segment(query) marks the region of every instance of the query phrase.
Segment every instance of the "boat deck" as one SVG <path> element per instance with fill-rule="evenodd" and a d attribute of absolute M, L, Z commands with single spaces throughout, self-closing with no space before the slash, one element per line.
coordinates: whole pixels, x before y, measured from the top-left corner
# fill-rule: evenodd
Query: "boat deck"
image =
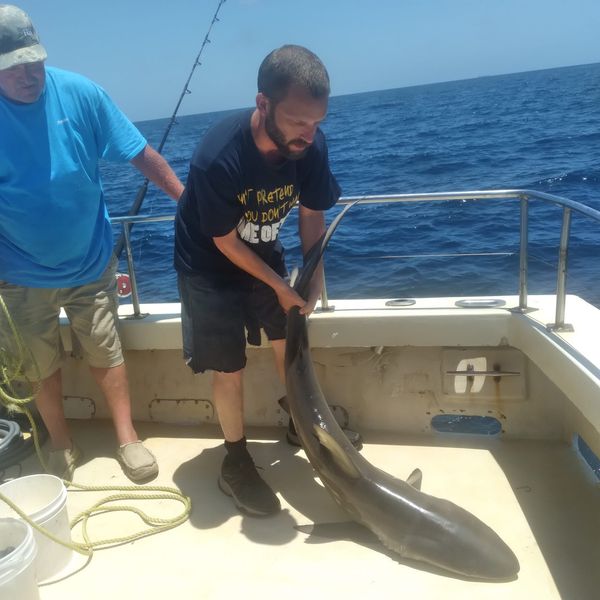
<path fill-rule="evenodd" d="M 420 437 L 365 432 L 364 456 L 375 465 L 403 479 L 416 467 L 423 469 L 423 491 L 450 500 L 475 514 L 499 533 L 517 555 L 522 568 L 515 581 L 492 583 L 461 579 L 423 565 L 400 561 L 356 535 L 356 526 L 340 530 L 355 535 L 352 540 L 313 536 L 295 527 L 348 521 L 320 483 L 301 450 L 285 443 L 283 428 L 253 428 L 248 431 L 249 447 L 264 476 L 279 495 L 284 509 L 278 516 L 260 519 L 242 516 L 215 483 L 224 453 L 219 429 L 214 425 L 191 427 L 137 423 L 139 433 L 159 459 L 160 475 L 151 485 L 175 485 L 191 498 L 193 507 L 189 521 L 175 529 L 120 546 L 97 551 L 87 566 L 64 580 L 40 587 L 41 600 L 73 598 L 233 598 L 338 598 L 347 594 L 353 597 L 462 599 L 529 598 L 588 600 L 598 597 L 600 586 L 600 487 L 567 443 L 497 439 L 478 436 L 441 435 Z M 84 463 L 76 472 L 76 482 L 93 485 L 125 485 L 129 483 L 113 458 L 114 435 L 109 421 L 73 421 L 74 436 L 85 453 Z M 91 520 L 90 533 L 96 539 L 126 534 L 142 524 L 131 514 L 110 513 Z M 67 505 L 70 518 L 99 500 L 105 493 L 69 491 Z M 181 506 L 172 509 L 160 501 L 142 508 L 151 514 L 169 516 Z M 24 474 L 36 471 L 35 458 L 24 463 Z M 74 555 L 69 572 L 86 562 L 81 556 Z"/>

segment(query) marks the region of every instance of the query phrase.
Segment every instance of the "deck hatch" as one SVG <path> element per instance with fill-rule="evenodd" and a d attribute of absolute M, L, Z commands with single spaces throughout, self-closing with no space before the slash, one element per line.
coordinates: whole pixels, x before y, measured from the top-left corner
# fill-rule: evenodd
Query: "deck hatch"
<path fill-rule="evenodd" d="M 488 416 L 470 415 L 454 415 L 444 414 L 434 416 L 431 420 L 431 425 L 434 430 L 441 433 L 454 433 L 480 435 L 498 435 L 502 430 L 502 426 L 499 420 L 493 417 Z"/>

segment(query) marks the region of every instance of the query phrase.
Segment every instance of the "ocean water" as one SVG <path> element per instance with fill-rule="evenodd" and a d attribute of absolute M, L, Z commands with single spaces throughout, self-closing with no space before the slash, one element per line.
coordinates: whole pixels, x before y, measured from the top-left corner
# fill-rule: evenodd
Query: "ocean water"
<path fill-rule="evenodd" d="M 328 139 L 331 166 L 346 196 L 354 195 L 520 188 L 534 189 L 567 197 L 600 210 L 600 63 L 579 66 L 333 97 L 323 129 Z M 518 294 L 519 202 L 467 201 L 395 205 L 355 206 L 345 216 L 326 253 L 326 278 L 329 297 L 410 297 Z M 178 301 L 175 273 L 172 266 L 173 223 L 137 224 L 132 233 L 134 257 L 142 302 Z M 529 293 L 555 293 L 562 209 L 535 200 L 530 207 Z M 573 213 L 569 252 L 567 289 L 600 307 L 600 223 Z M 193 150 L 208 127 L 228 113 L 209 113 L 179 118 L 162 152 L 184 182 Z M 107 164 L 101 166 L 110 213 L 115 216 L 127 213 L 143 178 L 130 166 Z M 296 221 L 290 216 L 281 232 L 290 267 L 301 263 Z M 140 214 L 174 214 L 175 204 L 151 185 Z M 151 144 L 157 147 L 169 120 L 165 119 L 137 123 Z M 337 207 L 328 212 L 329 222 Z"/>

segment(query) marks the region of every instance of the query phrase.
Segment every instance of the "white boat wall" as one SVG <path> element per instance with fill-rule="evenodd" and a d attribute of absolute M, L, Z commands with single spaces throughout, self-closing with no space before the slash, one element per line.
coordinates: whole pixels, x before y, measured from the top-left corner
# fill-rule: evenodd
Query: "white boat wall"
<path fill-rule="evenodd" d="M 500 438 L 525 438 L 569 441 L 579 433 L 596 453 L 600 455 L 600 348 L 596 336 L 600 331 L 600 311 L 577 296 L 567 296 L 566 320 L 575 331 L 551 332 L 546 327 L 554 318 L 555 296 L 528 296 L 529 313 L 510 310 L 518 306 L 518 296 L 500 296 L 486 300 L 500 300 L 504 306 L 487 308 L 459 308 L 456 303 L 470 298 L 421 298 L 409 307 L 386 306 L 387 299 L 335 300 L 332 312 L 318 311 L 310 317 L 309 332 L 313 358 L 325 396 L 332 405 L 341 407 L 355 429 L 436 436 L 431 419 L 437 415 L 467 415 L 496 418 L 502 427 Z M 194 375 L 183 361 L 179 304 L 141 304 L 144 319 L 128 319 L 130 307 L 121 307 L 121 333 L 126 355 L 135 420 L 195 425 L 218 423 L 211 399 L 211 374 Z M 249 348 L 245 375 L 246 423 L 255 426 L 287 425 L 287 417 L 276 402 L 286 391 L 277 376 L 269 343 L 265 339 L 261 348 Z M 68 361 L 64 383 L 68 416 L 75 418 L 109 418 L 105 402 L 89 378 L 86 364 L 73 357 Z M 64 327 L 65 347 L 70 351 L 70 331 Z"/>
<path fill-rule="evenodd" d="M 592 455 L 600 456 L 600 310 L 579 297 L 564 294 L 569 213 L 582 205 L 534 192 L 512 190 L 365 198 L 364 202 L 476 199 L 511 199 L 521 203 L 521 285 L 514 296 L 444 297 L 405 299 L 326 299 L 308 321 L 311 352 L 322 390 L 340 421 L 361 432 L 365 442 L 362 452 L 373 465 L 404 479 L 417 467 L 423 471 L 423 491 L 459 504 L 493 528 L 517 555 L 522 569 L 514 581 L 493 583 L 472 581 L 394 558 L 384 550 L 348 536 L 319 536 L 318 524 L 348 521 L 316 478 L 302 451 L 284 443 L 288 418 L 277 403 L 286 388 L 278 379 L 269 343 L 249 349 L 244 381 L 249 447 L 265 478 L 281 496 L 284 511 L 272 519 L 254 519 L 240 515 L 217 487 L 216 479 L 224 451 L 211 395 L 211 374 L 194 375 L 183 362 L 179 304 L 134 304 L 120 307 L 121 331 L 129 377 L 134 419 L 162 467 L 157 483 L 177 486 L 192 499 L 191 521 L 171 531 L 98 553 L 84 570 L 56 584 L 40 588 L 41 598 L 129 598 L 151 593 L 152 597 L 230 598 L 239 593 L 248 597 L 325 598 L 367 594 L 380 598 L 555 598 L 591 600 L 600 594 L 600 493 L 597 476 L 579 453 L 582 439 Z M 127 482 L 112 457 L 113 440 L 107 408 L 83 360 L 68 358 L 63 376 L 66 409 L 87 459 L 76 478 L 87 483 Z M 567 210 L 559 261 L 557 295 L 527 295 L 527 201 L 548 200 Z M 83 493 L 68 496 L 71 516 L 90 503 Z M 61 330 L 67 351 L 73 347 L 66 319 Z M 600 220 L 600 213 L 584 207 L 590 217 Z M 102 528 L 127 527 L 105 521 Z"/>

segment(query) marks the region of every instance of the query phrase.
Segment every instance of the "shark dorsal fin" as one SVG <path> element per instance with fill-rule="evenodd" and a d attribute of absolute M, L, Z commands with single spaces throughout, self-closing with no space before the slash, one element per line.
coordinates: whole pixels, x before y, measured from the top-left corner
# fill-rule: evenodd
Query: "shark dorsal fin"
<path fill-rule="evenodd" d="M 416 468 L 409 476 L 407 479 L 407 483 L 416 489 L 420 491 L 422 482 L 422 473 L 420 469 Z"/>
<path fill-rule="evenodd" d="M 313 430 L 321 445 L 325 447 L 333 456 L 340 467 L 349 477 L 356 478 L 360 477 L 360 472 L 344 451 L 335 440 L 331 434 L 325 429 L 317 425 L 313 425 Z"/>

